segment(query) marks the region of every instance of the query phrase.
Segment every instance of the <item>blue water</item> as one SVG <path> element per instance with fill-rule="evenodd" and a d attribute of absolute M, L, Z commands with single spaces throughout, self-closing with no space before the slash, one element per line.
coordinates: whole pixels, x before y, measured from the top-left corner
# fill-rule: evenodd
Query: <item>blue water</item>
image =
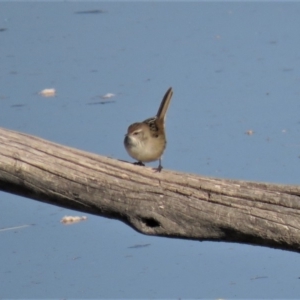
<path fill-rule="evenodd" d="M 300 38 L 300 3 L 294 2 L 125 2 L 0 2 L 0 126 L 35 135 L 63 144 L 114 158 L 131 160 L 121 144 L 128 125 L 155 115 L 162 96 L 170 85 L 174 88 L 174 95 L 167 118 L 168 147 L 163 157 L 164 168 L 216 177 L 290 184 L 298 184 L 300 173 L 299 109 L 300 105 Z M 0 298 L 215 298 L 299 298 L 300 257 L 297 253 L 237 244 L 188 241 L 145 236 L 136 232 L 121 222 L 89 215 L 87 221 L 66 227 L 60 223 L 62 216 L 83 214 L 8 194 L 0 194 Z M 44 99 L 37 93 L 45 88 L 55 88 L 58 96 Z M 97 104 L 107 92 L 115 94 L 111 103 Z M 30 224 L 30 226 L 5 231 L 1 229 Z M 245 135 L 246 130 L 254 130 L 254 135 Z M 147 248 L 132 246 L 150 244 Z"/>

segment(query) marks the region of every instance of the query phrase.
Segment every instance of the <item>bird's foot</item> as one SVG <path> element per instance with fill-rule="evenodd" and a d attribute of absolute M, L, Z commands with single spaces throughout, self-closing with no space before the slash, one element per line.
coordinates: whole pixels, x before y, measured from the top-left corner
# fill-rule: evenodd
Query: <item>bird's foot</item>
<path fill-rule="evenodd" d="M 160 165 L 156 168 L 153 168 L 154 171 L 160 173 L 161 172 L 163 168 L 161 164 L 158 164 Z"/>
<path fill-rule="evenodd" d="M 145 166 L 141 161 L 137 161 L 139 162 L 135 162 L 133 163 L 134 165 Z"/>

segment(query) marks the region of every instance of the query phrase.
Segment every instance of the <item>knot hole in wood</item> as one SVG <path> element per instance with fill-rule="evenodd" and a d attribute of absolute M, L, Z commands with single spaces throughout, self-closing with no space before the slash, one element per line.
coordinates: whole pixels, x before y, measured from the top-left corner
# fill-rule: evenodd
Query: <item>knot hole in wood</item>
<path fill-rule="evenodd" d="M 160 225 L 160 223 L 155 219 L 150 217 L 146 218 L 145 217 L 140 220 L 148 227 L 155 228 L 155 227 L 159 227 Z"/>

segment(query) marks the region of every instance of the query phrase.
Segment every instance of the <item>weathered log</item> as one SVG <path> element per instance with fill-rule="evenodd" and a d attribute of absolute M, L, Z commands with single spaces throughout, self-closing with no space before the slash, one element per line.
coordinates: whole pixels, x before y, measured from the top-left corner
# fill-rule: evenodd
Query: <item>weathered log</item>
<path fill-rule="evenodd" d="M 165 170 L 159 173 L 150 168 L 137 166 L 129 163 L 89 153 L 57 144 L 29 135 L 0 128 L 0 190 L 56 205 L 123 221 L 140 232 L 145 234 L 198 240 L 227 241 L 267 246 L 300 252 L 300 187 L 296 186 L 219 179 Z"/>

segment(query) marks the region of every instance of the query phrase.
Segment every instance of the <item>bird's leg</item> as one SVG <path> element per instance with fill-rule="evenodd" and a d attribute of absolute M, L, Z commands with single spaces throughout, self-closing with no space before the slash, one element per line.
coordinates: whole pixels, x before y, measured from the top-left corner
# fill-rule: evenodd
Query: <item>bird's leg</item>
<path fill-rule="evenodd" d="M 161 163 L 161 157 L 159 160 L 159 166 L 156 168 L 154 168 L 155 172 L 161 172 L 163 168 L 162 164 Z"/>

